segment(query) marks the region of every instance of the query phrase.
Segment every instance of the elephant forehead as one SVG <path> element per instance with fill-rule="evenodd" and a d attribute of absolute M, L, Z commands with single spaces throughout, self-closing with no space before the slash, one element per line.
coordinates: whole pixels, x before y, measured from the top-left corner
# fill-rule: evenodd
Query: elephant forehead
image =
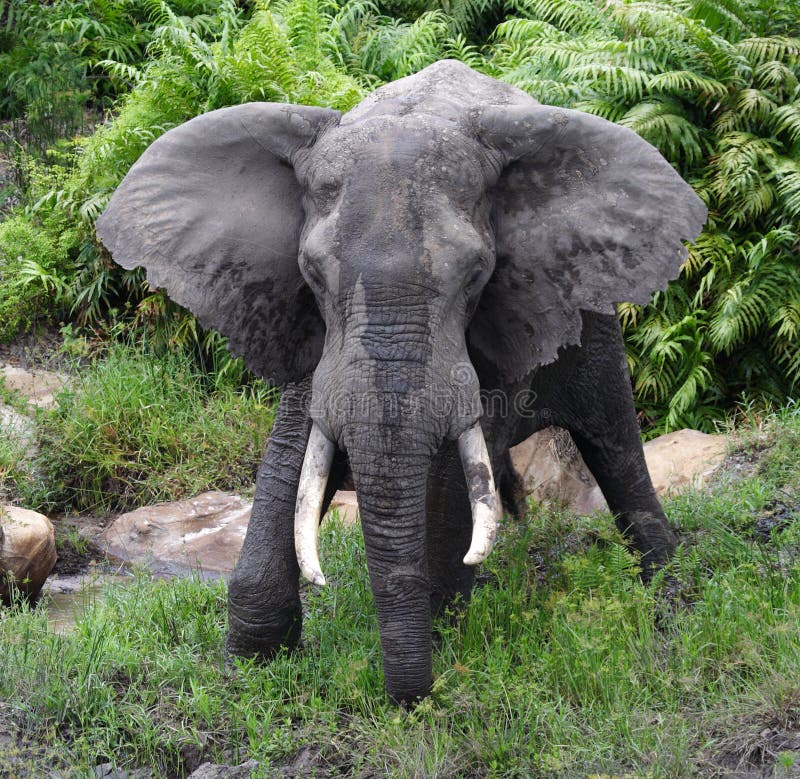
<path fill-rule="evenodd" d="M 368 190 L 376 197 L 403 186 L 418 190 L 427 188 L 433 193 L 475 200 L 482 195 L 486 187 L 488 162 L 484 147 L 450 122 L 433 120 L 429 117 L 380 117 L 360 124 L 335 127 L 323 136 L 300 165 L 298 171 L 308 194 L 336 195 L 345 186 Z"/>
<path fill-rule="evenodd" d="M 342 117 L 342 124 L 354 124 L 379 115 L 404 116 L 409 114 L 426 115 L 439 119 L 446 118 L 459 123 L 464 122 L 470 110 L 489 106 L 524 105 L 537 104 L 532 98 L 521 90 L 477 72 L 461 62 L 453 60 L 441 60 L 414 74 L 385 85 L 376 90 Z"/>

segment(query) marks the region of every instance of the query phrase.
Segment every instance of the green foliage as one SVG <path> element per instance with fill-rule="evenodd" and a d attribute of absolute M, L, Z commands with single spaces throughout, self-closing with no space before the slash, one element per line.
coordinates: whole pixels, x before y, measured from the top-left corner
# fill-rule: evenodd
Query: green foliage
<path fill-rule="evenodd" d="M 160 11 L 159 3 L 154 0 L 55 0 L 47 3 L 24 0 L 3 0 L 0 7 L 0 116 L 14 121 L 13 133 L 28 150 L 41 154 L 59 139 L 69 137 L 85 130 L 93 121 L 84 111 L 107 108 L 114 97 L 129 88 L 124 74 L 106 67 L 109 60 L 131 67 L 143 58 Z M 201 0 L 186 0 L 172 3 L 178 12 L 192 15 L 190 23 L 197 29 L 206 29 L 208 17 L 204 15 L 217 4 Z"/>
<path fill-rule="evenodd" d="M 57 237 L 51 232 L 38 227 L 22 217 L 17 216 L 0 223 L 0 342 L 7 341 L 19 332 L 30 329 L 38 321 L 58 310 L 65 294 L 68 266 L 65 245 L 69 243 L 69 233 Z"/>
<path fill-rule="evenodd" d="M 636 578 L 637 561 L 622 543 L 609 516 L 575 517 L 563 512 L 532 508 L 526 523 L 506 524 L 465 614 L 436 624 L 434 695 L 407 711 L 390 705 L 384 697 L 377 625 L 359 530 L 326 522 L 319 539 L 329 585 L 304 591 L 304 646 L 265 665 L 237 660 L 234 672 L 224 668 L 225 599 L 225 583 L 198 580 L 152 581 L 142 575 L 89 597 L 73 633 L 53 634 L 45 611 L 0 612 L 0 706 L 29 737 L 48 744 L 70 769 L 90 769 L 101 754 L 126 767 L 153 767 L 161 777 L 183 775 L 190 745 L 203 746 L 203 760 L 238 763 L 252 757 L 261 764 L 255 776 L 276 776 L 303 755 L 303 769 L 345 776 L 707 776 L 750 756 L 766 775 L 778 749 L 796 728 L 800 680 L 800 529 L 796 516 L 797 494 L 786 488 L 799 482 L 800 415 L 795 406 L 742 436 L 740 457 L 762 459 L 757 474 L 742 480 L 724 472 L 710 491 L 686 493 L 667 506 L 685 541 L 667 572 L 647 587 Z M 758 518 L 780 499 L 794 501 L 795 516 L 765 539 L 755 533 Z"/>
<path fill-rule="evenodd" d="M 152 348 L 114 346 L 102 359 L 75 375 L 69 389 L 60 394 L 58 408 L 39 413 L 39 454 L 25 479 L 8 464 L 8 478 L 16 480 L 15 491 L 20 493 L 26 504 L 46 509 L 128 509 L 162 499 L 182 498 L 212 488 L 237 490 L 252 483 L 274 415 L 275 396 L 259 383 L 241 388 L 239 377 L 202 374 L 184 351 L 162 351 L 158 357 Z"/>

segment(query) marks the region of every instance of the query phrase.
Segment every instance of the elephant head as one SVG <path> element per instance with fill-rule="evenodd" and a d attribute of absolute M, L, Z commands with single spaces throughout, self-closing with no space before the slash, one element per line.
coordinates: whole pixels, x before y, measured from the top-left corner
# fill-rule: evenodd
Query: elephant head
<path fill-rule="evenodd" d="M 475 532 L 464 562 L 475 565 L 490 552 L 498 507 L 490 464 L 480 427 L 479 380 L 471 362 L 477 359 L 501 381 L 513 382 L 557 358 L 560 347 L 580 342 L 582 311 L 613 313 L 615 301 L 645 302 L 677 274 L 686 253 L 682 241 L 697 237 L 707 214 L 699 198 L 654 148 L 629 130 L 585 113 L 540 105 L 524 93 L 450 60 L 378 89 L 349 113 L 296 105 L 254 103 L 212 111 L 166 133 L 147 150 L 119 187 L 97 225 L 98 235 L 123 267 L 146 266 L 149 281 L 229 338 L 230 347 L 257 374 L 283 386 L 313 374 L 311 413 L 313 424 L 298 494 L 296 534 L 300 567 L 311 580 L 324 583 L 316 552 L 316 530 L 327 471 L 336 446 L 347 452 L 357 490 L 373 591 L 378 611 L 388 687 L 408 697 L 428 685 L 430 654 L 418 650 L 431 636 L 425 561 L 426 485 L 431 459 L 445 440 L 458 440 L 472 501 Z"/>

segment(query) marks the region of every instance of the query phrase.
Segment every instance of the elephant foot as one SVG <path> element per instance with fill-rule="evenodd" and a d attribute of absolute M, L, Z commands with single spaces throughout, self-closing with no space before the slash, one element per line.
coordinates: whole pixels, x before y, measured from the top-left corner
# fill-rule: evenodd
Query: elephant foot
<path fill-rule="evenodd" d="M 657 514 L 646 512 L 627 512 L 619 517 L 617 524 L 622 533 L 632 541 L 633 545 L 641 554 L 641 580 L 646 583 L 650 581 L 655 573 L 668 562 L 678 545 L 677 539 L 663 514 Z"/>
<path fill-rule="evenodd" d="M 278 608 L 262 607 L 257 615 L 237 609 L 231 604 L 229 608 L 229 624 L 225 644 L 226 657 L 256 658 L 263 661 L 270 661 L 283 649 L 293 650 L 299 646 L 302 627 L 302 613 L 299 604 L 288 607 Z"/>

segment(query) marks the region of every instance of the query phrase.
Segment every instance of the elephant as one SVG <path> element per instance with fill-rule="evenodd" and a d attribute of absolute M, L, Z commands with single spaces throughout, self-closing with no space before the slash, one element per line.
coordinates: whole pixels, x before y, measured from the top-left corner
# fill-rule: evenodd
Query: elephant
<path fill-rule="evenodd" d="M 447 59 L 377 89 L 345 114 L 323 107 L 256 102 L 214 110 L 167 131 L 134 163 L 96 224 L 97 234 L 116 262 L 128 269 L 144 265 L 149 282 L 229 339 L 229 347 L 250 369 L 282 390 L 273 430 L 258 472 L 251 520 L 228 590 L 227 655 L 271 659 L 280 649 L 297 647 L 301 634 L 300 572 L 317 585 L 326 583 L 316 548 L 319 522 L 337 488 L 351 478 L 357 492 L 370 582 L 377 612 L 386 690 L 392 702 L 409 704 L 428 695 L 432 684 L 432 619 L 453 602 L 468 603 L 476 567 L 492 549 L 503 505 L 518 508 L 518 478 L 510 467 L 508 449 L 539 429 L 553 424 L 569 430 L 623 532 L 640 554 L 645 579 L 666 562 L 677 545 L 646 469 L 616 306 L 623 301 L 645 304 L 675 276 L 708 217 L 704 203 L 657 150 L 629 129 L 580 111 L 541 104 L 522 91 Z"/>

